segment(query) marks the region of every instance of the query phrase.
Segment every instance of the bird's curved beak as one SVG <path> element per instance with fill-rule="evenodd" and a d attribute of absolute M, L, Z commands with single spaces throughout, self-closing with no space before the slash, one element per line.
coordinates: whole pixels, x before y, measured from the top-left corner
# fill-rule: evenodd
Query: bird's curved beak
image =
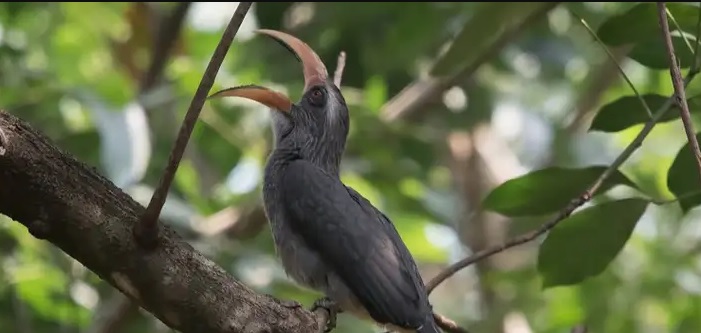
<path fill-rule="evenodd" d="M 275 110 L 278 110 L 284 112 L 290 112 L 292 107 L 292 103 L 288 97 L 280 93 L 261 86 L 253 85 L 246 85 L 225 89 L 217 92 L 208 97 L 210 98 L 223 97 L 240 97 L 249 99 L 255 101 Z"/>
<path fill-rule="evenodd" d="M 288 49 L 302 62 L 305 84 L 305 93 L 312 85 L 324 84 L 328 78 L 328 73 L 326 67 L 315 52 L 305 43 L 299 39 L 289 34 L 274 30 L 264 29 L 260 29 L 255 32 L 266 35 L 276 40 Z M 285 112 L 290 112 L 293 104 L 287 96 L 264 87 L 255 85 L 246 85 L 226 89 L 216 92 L 207 98 L 226 97 L 240 97 L 249 99 L 260 103 L 273 109 Z"/>
<path fill-rule="evenodd" d="M 324 84 L 328 78 L 328 72 L 325 66 L 317 54 L 306 43 L 295 37 L 286 33 L 274 30 L 264 29 L 260 29 L 255 32 L 271 37 L 279 42 L 293 53 L 303 65 L 303 70 L 305 83 L 304 92 L 306 92 L 311 86 L 319 84 Z"/>

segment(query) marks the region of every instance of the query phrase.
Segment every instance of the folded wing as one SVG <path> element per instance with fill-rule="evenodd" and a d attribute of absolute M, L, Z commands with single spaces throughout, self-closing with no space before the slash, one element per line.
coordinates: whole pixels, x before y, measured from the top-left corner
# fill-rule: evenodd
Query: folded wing
<path fill-rule="evenodd" d="M 391 323 L 405 327 L 419 327 L 423 322 L 426 303 L 423 288 L 414 263 L 394 228 L 384 216 L 352 189 L 348 189 L 337 179 L 332 177 L 305 160 L 296 160 L 289 163 L 282 176 L 279 190 L 292 229 L 302 237 L 309 247 L 318 252 L 326 264 L 337 273 L 374 319 L 381 323 Z"/>

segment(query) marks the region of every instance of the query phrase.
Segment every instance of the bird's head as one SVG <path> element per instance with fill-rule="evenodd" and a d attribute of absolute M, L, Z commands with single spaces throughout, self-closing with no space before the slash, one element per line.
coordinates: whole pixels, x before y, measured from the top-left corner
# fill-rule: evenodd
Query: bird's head
<path fill-rule="evenodd" d="M 329 171 L 337 173 L 349 129 L 349 114 L 345 101 L 338 87 L 329 79 L 326 67 L 315 52 L 307 44 L 295 37 L 279 31 L 262 29 L 257 32 L 273 38 L 291 51 L 302 63 L 305 83 L 303 95 L 299 102 L 293 103 L 288 96 L 259 85 L 247 85 L 224 89 L 213 94 L 209 97 L 242 97 L 258 102 L 272 109 L 273 130 L 276 147 L 299 148 L 303 157 Z"/>

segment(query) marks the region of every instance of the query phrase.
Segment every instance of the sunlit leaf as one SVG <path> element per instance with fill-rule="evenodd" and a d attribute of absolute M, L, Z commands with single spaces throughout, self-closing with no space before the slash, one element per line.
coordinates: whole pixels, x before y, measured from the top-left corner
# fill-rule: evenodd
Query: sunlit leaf
<path fill-rule="evenodd" d="M 538 270 L 543 278 L 543 288 L 576 284 L 601 273 L 618 254 L 627 242 L 641 216 L 645 211 L 649 202 L 642 199 L 630 198 L 605 203 L 585 209 L 560 222 L 548 235 L 540 248 L 538 259 Z"/>
<path fill-rule="evenodd" d="M 648 2 L 639 4 L 622 14 L 612 16 L 601 25 L 597 31 L 598 36 L 605 43 L 612 46 L 618 46 L 629 43 L 637 43 L 647 41 L 653 39 L 661 39 L 661 33 L 658 21 L 657 8 L 655 2 Z M 696 4 L 674 3 L 667 3 L 667 7 L 681 27 L 684 31 L 695 34 L 697 21 L 698 21 L 699 10 Z M 670 29 L 675 32 L 676 28 L 670 23 Z"/>
<path fill-rule="evenodd" d="M 513 2 L 503 3 L 490 2 L 478 4 L 472 15 L 471 19 L 463 26 L 462 30 L 454 40 L 450 48 L 433 67 L 431 74 L 435 76 L 440 76 L 450 74 L 465 67 L 472 66 L 484 61 L 485 53 L 497 44 L 506 36 L 517 32 L 527 20 L 547 9 L 553 7 L 553 3 L 543 2 Z"/>
<path fill-rule="evenodd" d="M 517 178 L 509 180 L 490 192 L 483 202 L 483 206 L 487 209 L 495 211 L 508 216 L 521 216 L 538 215 L 555 212 L 562 209 L 573 199 L 583 194 L 586 189 L 607 169 L 603 166 L 593 166 L 585 168 L 568 168 L 554 167 L 538 170 Z M 615 185 L 625 185 L 636 188 L 638 187 L 619 171 L 615 171 L 601 186 L 597 194 L 603 193 Z"/>
<path fill-rule="evenodd" d="M 670 191 L 679 198 L 679 203 L 681 208 L 685 212 L 701 204 L 701 195 L 697 195 L 701 190 L 701 180 L 695 158 L 688 142 L 679 150 L 671 166 L 668 171 L 667 178 L 667 185 Z M 701 133 L 696 133 L 697 140 L 701 140 Z"/>
<path fill-rule="evenodd" d="M 650 118 L 640 101 L 637 97 L 631 95 L 622 97 L 603 106 L 596 115 L 590 127 L 589 131 L 617 132 L 635 125 L 646 123 Z M 653 112 L 654 112 L 663 106 L 668 101 L 669 97 L 656 94 L 647 94 L 642 97 Z M 659 123 L 668 122 L 679 118 L 680 114 L 674 102 L 658 122 Z M 701 96 L 696 96 L 687 100 L 690 111 L 693 113 L 701 111 Z"/>

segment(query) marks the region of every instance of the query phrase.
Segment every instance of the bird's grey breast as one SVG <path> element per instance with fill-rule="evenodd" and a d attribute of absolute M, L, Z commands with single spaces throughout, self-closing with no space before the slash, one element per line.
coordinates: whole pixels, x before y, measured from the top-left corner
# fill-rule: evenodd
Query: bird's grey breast
<path fill-rule="evenodd" d="M 280 259 L 286 274 L 297 282 L 310 288 L 321 291 L 325 290 L 327 286 L 327 274 L 330 272 L 318 254 L 308 247 L 300 236 L 292 229 L 285 212 L 279 193 L 280 191 L 276 187 L 277 183 L 272 175 L 266 175 L 263 190 L 264 208 L 269 221 L 277 255 Z"/>

